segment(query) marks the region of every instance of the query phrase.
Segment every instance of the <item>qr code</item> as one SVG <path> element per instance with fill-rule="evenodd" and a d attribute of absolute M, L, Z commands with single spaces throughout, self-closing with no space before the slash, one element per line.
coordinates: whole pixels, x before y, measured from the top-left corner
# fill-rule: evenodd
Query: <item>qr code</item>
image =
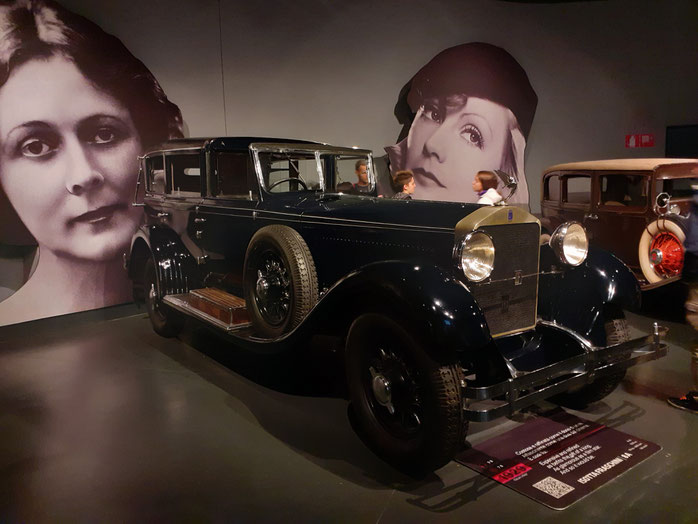
<path fill-rule="evenodd" d="M 567 485 L 567 484 L 552 477 L 546 477 L 546 478 L 532 485 L 536 488 L 558 499 L 570 492 L 574 490 L 574 487 Z"/>

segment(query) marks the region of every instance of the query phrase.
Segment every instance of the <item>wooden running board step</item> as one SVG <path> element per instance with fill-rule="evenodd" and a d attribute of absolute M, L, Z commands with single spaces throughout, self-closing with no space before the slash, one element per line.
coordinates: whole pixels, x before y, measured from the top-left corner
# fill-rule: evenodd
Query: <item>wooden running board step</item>
<path fill-rule="evenodd" d="M 189 296 L 191 306 L 231 326 L 249 323 L 249 317 L 246 308 L 245 300 L 216 288 L 204 288 L 190 291 Z"/>
<path fill-rule="evenodd" d="M 192 290 L 186 294 L 170 295 L 164 296 L 164 301 L 177 309 L 192 314 L 217 326 L 229 331 L 249 326 L 250 322 L 246 307 L 245 300 L 217 288 L 204 288 Z"/>

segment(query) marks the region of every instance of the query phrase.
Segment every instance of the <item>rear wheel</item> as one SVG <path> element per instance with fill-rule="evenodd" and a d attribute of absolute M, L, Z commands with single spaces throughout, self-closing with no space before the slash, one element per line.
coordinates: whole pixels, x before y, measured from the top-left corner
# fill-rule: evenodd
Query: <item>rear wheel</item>
<path fill-rule="evenodd" d="M 175 337 L 180 333 L 184 323 L 183 317 L 162 302 L 161 286 L 157 276 L 153 259 L 149 258 L 146 262 L 144 268 L 145 301 L 147 311 L 152 325 L 155 332 L 164 337 Z"/>
<path fill-rule="evenodd" d="M 558 395 L 553 399 L 558 403 L 564 406 L 576 409 L 581 409 L 592 403 L 600 401 L 616 389 L 625 376 L 627 370 L 623 369 L 597 379 L 581 388 Z M 630 340 L 630 333 L 628 324 L 623 312 L 614 308 L 607 311 L 604 326 L 606 332 L 607 346 L 616 345 Z"/>
<path fill-rule="evenodd" d="M 468 424 L 463 415 L 461 390 L 462 370 L 457 363 L 444 365 L 431 358 L 413 334 L 396 321 L 382 314 L 363 314 L 353 322 L 346 341 L 346 370 L 350 397 L 360 435 L 375 453 L 398 469 L 413 475 L 420 475 L 438 468 L 450 461 L 463 446 Z"/>

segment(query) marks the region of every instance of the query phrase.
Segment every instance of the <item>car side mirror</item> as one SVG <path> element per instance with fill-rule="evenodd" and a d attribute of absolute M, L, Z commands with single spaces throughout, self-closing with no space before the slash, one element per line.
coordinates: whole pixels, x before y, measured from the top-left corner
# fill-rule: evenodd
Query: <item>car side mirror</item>
<path fill-rule="evenodd" d="M 503 183 L 505 188 L 509 189 L 509 194 L 502 200 L 501 204 L 504 204 L 513 196 L 517 189 L 517 182 L 516 178 L 512 175 L 501 170 L 494 170 L 494 172 L 500 179 Z"/>
<path fill-rule="evenodd" d="M 670 199 L 670 195 L 666 192 L 662 192 L 657 195 L 656 198 L 655 203 L 656 201 L 656 206 L 660 209 L 666 208 Z"/>

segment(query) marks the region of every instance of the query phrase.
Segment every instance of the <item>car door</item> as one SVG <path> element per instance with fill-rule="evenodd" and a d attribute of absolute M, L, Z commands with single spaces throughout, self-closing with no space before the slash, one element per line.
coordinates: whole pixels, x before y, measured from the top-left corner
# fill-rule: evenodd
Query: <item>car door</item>
<path fill-rule="evenodd" d="M 196 211 L 201 201 L 203 163 L 201 153 L 199 149 L 193 150 L 173 150 L 164 152 L 164 168 L 161 172 L 154 170 L 152 188 L 160 190 L 164 188 L 161 202 L 161 210 L 157 215 L 161 224 L 171 228 L 179 237 L 187 249 L 196 260 L 200 259 L 202 254 L 195 238 L 195 219 Z"/>
<path fill-rule="evenodd" d="M 239 293 L 242 285 L 242 276 L 245 253 L 250 240 L 255 232 L 261 225 L 255 219 L 256 210 L 259 204 L 259 191 L 250 154 L 246 151 L 209 151 L 207 160 L 208 168 L 204 197 L 197 211 L 195 239 L 204 253 L 204 259 L 201 263 L 205 268 L 206 284 L 222 288 L 233 293 Z"/>
<path fill-rule="evenodd" d="M 598 246 L 613 253 L 631 267 L 639 268 L 638 251 L 638 244 L 646 225 L 646 216 L 650 202 L 651 187 L 649 174 L 626 172 L 602 172 L 597 174 L 599 191 L 596 214 L 598 217 L 592 229 L 594 242 Z"/>

